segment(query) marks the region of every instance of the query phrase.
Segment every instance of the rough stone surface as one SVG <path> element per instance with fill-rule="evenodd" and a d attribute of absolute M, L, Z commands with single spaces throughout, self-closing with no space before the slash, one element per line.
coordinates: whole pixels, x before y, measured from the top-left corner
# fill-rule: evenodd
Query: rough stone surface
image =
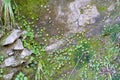
<path fill-rule="evenodd" d="M 8 50 L 7 53 L 9 56 L 13 55 L 14 53 L 12 50 Z"/>
<path fill-rule="evenodd" d="M 14 50 L 23 50 L 24 48 L 21 40 L 19 39 L 15 42 L 14 46 Z"/>
<path fill-rule="evenodd" d="M 23 40 L 26 38 L 27 31 L 22 31 L 21 35 Z"/>
<path fill-rule="evenodd" d="M 32 52 L 25 48 L 22 52 L 20 56 L 22 58 L 24 58 L 31 55 L 32 53 Z"/>
<path fill-rule="evenodd" d="M 100 14 L 97 9 L 95 5 L 91 5 L 90 2 L 91 4 L 91 0 L 75 0 L 71 2 L 67 5 L 69 6 L 66 6 L 68 11 L 62 11 L 62 6 L 59 6 L 58 8 L 58 12 L 57 19 L 59 20 L 60 17 L 61 22 L 67 22 L 66 24 L 66 28 L 67 28 L 71 31 L 77 33 L 81 32 L 85 29 L 81 28 L 81 26 L 85 26 L 89 24 L 92 24 L 96 22 L 96 18 L 98 18 Z M 65 17 L 66 19 L 63 18 Z"/>
<path fill-rule="evenodd" d="M 116 23 L 119 23 L 120 21 L 120 14 L 115 20 Z"/>
<path fill-rule="evenodd" d="M 77 2 L 74 3 L 70 5 L 71 10 L 69 15 L 68 16 L 68 27 L 72 30 L 76 31 L 80 26 L 84 26 L 88 24 L 92 24 L 95 23 L 96 20 L 94 19 L 96 18 L 100 15 L 95 5 L 91 6 L 89 5 L 84 8 L 84 6 L 82 9 L 81 5 L 79 8 L 79 6 L 77 7 L 75 6 Z M 75 9 L 72 9 L 73 8 Z"/>
<path fill-rule="evenodd" d="M 4 80 L 11 80 L 14 74 L 14 72 L 7 74 L 3 76 L 4 78 Z"/>
<path fill-rule="evenodd" d="M 14 67 L 19 65 L 23 63 L 25 61 L 21 60 L 16 60 L 14 56 L 12 56 L 10 57 L 6 59 L 5 59 L 4 63 L 6 67 L 10 66 Z"/>
<path fill-rule="evenodd" d="M 105 23 L 108 24 L 112 22 L 112 19 L 111 18 L 107 18 L 109 19 L 105 20 Z"/>
<path fill-rule="evenodd" d="M 11 70 L 7 72 L 8 73 L 3 76 L 4 80 L 12 80 L 12 79 L 14 75 L 18 70 L 17 68 L 11 68 Z"/>
<path fill-rule="evenodd" d="M 49 52 L 54 51 L 52 50 L 57 50 L 61 48 L 66 45 L 67 41 L 65 40 L 59 40 L 59 41 L 50 45 L 45 48 L 46 51 Z"/>
<path fill-rule="evenodd" d="M 21 31 L 19 30 L 13 30 L 11 34 L 6 38 L 4 43 L 3 44 L 3 45 L 7 45 L 12 44 L 15 40 L 19 38 L 20 36 Z"/>

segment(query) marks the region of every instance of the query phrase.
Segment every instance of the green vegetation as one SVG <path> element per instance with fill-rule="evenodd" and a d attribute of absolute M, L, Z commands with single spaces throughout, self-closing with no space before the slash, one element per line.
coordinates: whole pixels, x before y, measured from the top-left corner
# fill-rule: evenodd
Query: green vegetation
<path fill-rule="evenodd" d="M 19 73 L 15 79 L 16 80 L 28 80 L 27 76 L 26 78 L 24 74 L 25 73 L 20 72 Z"/>
<path fill-rule="evenodd" d="M 0 12 L 1 12 L 1 14 L 3 14 L 3 15 L 1 15 L 1 18 L 3 18 L 3 24 L 4 24 L 4 26 L 6 27 L 6 29 L 8 29 L 8 30 L 12 28 L 12 26 L 14 26 L 15 23 L 15 20 L 14 20 L 14 14 L 12 9 L 12 6 L 11 6 L 11 0 L 3 0 L 2 6 L 1 6 L 2 7 Z M 3 17 L 2 16 L 3 16 Z M 1 20 L 2 20 L 2 19 Z"/>
<path fill-rule="evenodd" d="M 46 7 L 48 3 L 48 0 L 28 0 L 24 1 L 16 0 L 16 4 L 19 4 L 17 5 L 18 6 L 14 5 L 13 6 L 14 14 L 12 10 L 11 4 L 11 0 L 4 0 L 3 6 L 4 20 L 4 25 L 12 24 L 16 21 L 14 21 L 14 15 L 15 14 L 15 19 L 18 24 L 20 29 L 27 32 L 24 36 L 26 37 L 22 40 L 24 47 L 32 51 L 32 55 L 24 59 L 28 62 L 20 67 L 23 67 L 21 68 L 20 68 L 20 72 L 16 74 L 14 79 L 17 80 L 57 80 L 55 79 L 62 80 L 119 80 L 120 78 L 120 63 L 119 65 L 120 53 L 119 55 L 120 48 L 119 44 L 116 40 L 117 35 L 120 31 L 120 24 L 111 25 L 104 28 L 103 33 L 99 36 L 94 36 L 94 38 L 88 38 L 85 36 L 86 32 L 81 33 L 72 35 L 72 37 L 68 38 L 68 45 L 62 49 L 57 50 L 53 50 L 52 54 L 48 54 L 45 50 L 45 47 L 49 45 L 48 41 L 51 37 L 47 36 L 47 37 L 44 35 L 49 35 L 45 33 L 45 28 L 43 25 L 41 29 L 37 27 L 37 32 L 36 31 L 36 25 L 34 25 L 34 20 L 38 19 L 38 17 L 43 16 L 46 11 Z M 97 8 L 102 12 L 106 11 L 107 8 L 104 6 L 100 7 Z M 62 38 L 63 40 L 63 37 L 56 35 L 51 38 L 54 38 L 59 40 Z M 4 60 L 4 56 L 0 56 L 0 62 L 1 64 Z M 4 72 L 3 69 L 0 69 L 0 79 Z M 36 37 L 36 33 L 37 33 L 37 37 L 41 40 L 39 42 Z M 37 12 L 36 13 L 36 9 L 41 9 Z"/>
<path fill-rule="evenodd" d="M 20 24 L 19 22 L 19 24 L 22 30 L 27 30 L 26 39 L 23 40 L 24 47 L 28 48 L 28 49 L 32 50 L 33 53 L 31 57 L 30 58 L 30 63 L 27 65 L 28 69 L 31 68 L 35 70 L 34 72 L 31 72 L 31 74 L 34 73 L 34 80 L 54 80 L 57 78 L 61 80 L 68 79 L 68 80 L 81 79 L 86 79 L 91 80 L 98 79 L 102 80 L 106 79 L 111 80 L 119 80 L 119 63 L 116 63 L 113 59 L 113 57 L 118 57 L 119 53 L 119 48 L 115 48 L 117 47 L 113 44 L 111 44 L 111 41 L 113 41 L 114 37 L 112 37 L 113 33 L 118 33 L 119 31 L 119 27 L 118 25 L 114 25 L 113 28 L 105 29 L 105 31 L 103 31 L 104 35 L 101 37 L 97 39 L 96 38 L 92 39 L 88 39 L 84 37 L 84 33 L 80 34 L 76 34 L 76 35 L 72 37 L 72 39 L 77 41 L 77 45 L 72 45 L 60 50 L 56 50 L 52 53 L 54 54 L 47 54 L 44 49 L 46 46 L 45 44 L 41 44 L 36 41 L 35 41 L 34 37 L 35 37 L 34 27 L 31 27 L 33 24 L 26 21 L 24 17 L 20 19 L 18 16 Z M 38 31 L 39 35 L 43 40 L 45 39 L 43 35 L 41 30 Z M 110 40 L 105 43 L 102 41 L 102 37 L 103 37 L 108 40 Z M 108 37 L 110 34 L 111 38 L 111 39 Z M 71 44 L 71 41 L 69 41 L 69 44 Z M 108 72 L 103 70 L 106 70 L 107 68 Z M 70 72 L 68 75 L 67 72 L 70 71 Z M 116 73 L 113 72 L 115 71 Z M 22 25 L 21 23 L 22 21 Z M 78 75 L 75 75 L 76 74 Z M 60 77 L 61 76 L 63 77 Z"/>
<path fill-rule="evenodd" d="M 4 56 L 0 56 L 0 62 L 1 64 L 4 60 Z"/>
<path fill-rule="evenodd" d="M 120 24 L 114 24 L 116 25 L 106 27 L 105 29 L 104 27 L 103 35 L 105 36 L 110 35 L 110 37 L 113 43 L 114 41 L 115 43 L 117 36 L 117 35 L 120 31 Z"/>
<path fill-rule="evenodd" d="M 85 64 L 87 61 L 88 63 L 93 53 L 91 46 L 89 43 L 89 41 L 82 39 L 82 40 L 79 45 L 75 46 L 75 51 L 74 49 L 75 53 L 74 51 L 75 57 L 75 61 L 77 64 L 78 60 L 80 64 L 77 65 L 79 66 L 83 66 L 81 63 Z M 82 60 L 79 60 L 80 58 Z"/>
<path fill-rule="evenodd" d="M 101 12 L 105 12 L 107 9 L 107 7 L 103 6 L 98 6 L 97 9 Z"/>
<path fill-rule="evenodd" d="M 46 4 L 48 4 L 48 0 L 25 0 L 27 1 L 16 0 L 17 8 L 19 9 L 19 13 L 20 13 L 30 19 L 30 18 L 33 19 L 37 18 L 39 14 L 40 15 L 41 15 L 45 13 L 47 11 L 45 9 L 47 8 Z"/>

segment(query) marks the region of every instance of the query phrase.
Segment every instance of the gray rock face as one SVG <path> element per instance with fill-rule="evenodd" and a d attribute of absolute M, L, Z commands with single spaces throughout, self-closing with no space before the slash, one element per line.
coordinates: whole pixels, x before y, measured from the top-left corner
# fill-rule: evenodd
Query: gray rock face
<path fill-rule="evenodd" d="M 66 45 L 67 41 L 65 40 L 61 40 L 57 42 L 50 45 L 45 48 L 46 51 L 49 52 L 54 51 L 52 50 L 57 50 L 61 48 Z"/>
<path fill-rule="evenodd" d="M 107 11 L 110 12 L 114 10 L 115 8 L 115 4 L 111 4 L 108 8 Z"/>
<path fill-rule="evenodd" d="M 68 18 L 68 22 L 71 23 L 75 22 L 81 17 L 82 17 L 84 16 L 80 14 L 83 14 L 80 12 L 80 8 L 81 9 L 89 3 L 90 3 L 91 0 L 76 0 L 72 2 L 71 2 L 69 6 L 70 15 L 69 13 Z M 80 15 L 81 15 L 81 16 L 80 17 Z"/>
<path fill-rule="evenodd" d="M 23 58 L 24 58 L 31 55 L 33 53 L 27 49 L 24 49 L 21 54 L 20 57 Z"/>
<path fill-rule="evenodd" d="M 24 48 L 21 40 L 19 39 L 15 42 L 14 46 L 14 50 L 23 50 Z"/>
<path fill-rule="evenodd" d="M 120 21 L 120 14 L 115 20 L 116 23 L 119 23 Z"/>
<path fill-rule="evenodd" d="M 8 74 L 3 76 L 4 78 L 4 80 L 11 80 L 14 74 L 15 73 L 10 73 Z"/>
<path fill-rule="evenodd" d="M 10 57 L 6 59 L 5 58 L 4 64 L 5 62 L 5 66 L 11 66 L 16 63 L 15 60 L 16 59 L 12 56 L 13 57 Z"/>
<path fill-rule="evenodd" d="M 8 73 L 3 76 L 4 80 L 12 80 L 12 79 L 14 75 L 18 70 L 17 68 L 13 68 L 8 72 L 6 72 Z"/>
<path fill-rule="evenodd" d="M 26 37 L 27 31 L 23 31 L 21 34 L 23 41 Z"/>
<path fill-rule="evenodd" d="M 62 11 L 62 6 L 59 6 L 58 9 L 58 14 L 56 19 L 62 22 L 62 23 L 67 22 L 66 25 L 67 28 L 72 32 L 78 33 L 80 32 L 84 32 L 81 30 L 85 30 L 80 26 L 86 26 L 88 24 L 92 24 L 96 22 L 96 18 L 98 18 L 100 14 L 97 9 L 95 5 L 91 5 L 90 2 L 91 4 L 91 0 L 74 0 L 74 1 L 69 3 L 67 7 L 66 5 L 68 11 Z M 67 19 L 62 18 L 64 17 Z"/>
<path fill-rule="evenodd" d="M 8 50 L 7 53 L 9 56 L 13 55 L 14 53 L 12 50 Z"/>
<path fill-rule="evenodd" d="M 4 63 L 6 68 L 7 67 L 9 66 L 13 67 L 17 66 L 23 63 L 25 61 L 21 60 L 16 60 L 14 56 L 12 56 L 10 57 L 6 59 L 5 59 Z"/>
<path fill-rule="evenodd" d="M 84 0 L 86 1 L 80 0 L 75 0 L 75 1 L 71 3 L 69 7 L 70 9 L 70 14 L 68 14 L 68 19 L 67 24 L 68 22 L 68 28 L 69 28 L 74 31 L 76 31 L 79 27 L 84 26 L 88 24 L 92 24 L 95 23 L 96 20 L 94 19 L 100 15 L 100 14 L 97 9 L 95 5 L 89 5 L 90 0 Z M 81 4 L 82 3 L 84 4 Z"/>
<path fill-rule="evenodd" d="M 17 39 L 20 37 L 21 31 L 19 30 L 13 30 L 11 34 L 6 38 L 4 43 L 3 44 L 3 45 L 7 45 L 11 44 Z"/>

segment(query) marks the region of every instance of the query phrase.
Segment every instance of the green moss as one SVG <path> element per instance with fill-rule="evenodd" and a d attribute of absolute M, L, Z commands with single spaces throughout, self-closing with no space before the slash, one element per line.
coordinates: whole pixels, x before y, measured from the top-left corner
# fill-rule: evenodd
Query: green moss
<path fill-rule="evenodd" d="M 97 6 L 98 11 L 103 12 L 105 12 L 107 9 L 107 7 L 105 6 Z"/>
<path fill-rule="evenodd" d="M 20 13 L 28 18 L 30 18 L 34 19 L 40 15 L 39 13 L 42 12 L 44 14 L 46 11 L 44 7 L 44 6 L 46 6 L 47 5 L 49 0 L 28 0 L 24 1 L 20 0 L 16 0 L 16 2 L 18 6 L 18 8 Z M 41 7 L 42 5 L 43 7 Z"/>

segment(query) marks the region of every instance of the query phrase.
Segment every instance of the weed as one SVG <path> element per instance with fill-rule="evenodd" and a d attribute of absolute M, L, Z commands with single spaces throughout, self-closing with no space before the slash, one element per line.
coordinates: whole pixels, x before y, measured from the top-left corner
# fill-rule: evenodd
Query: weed
<path fill-rule="evenodd" d="M 25 75 L 24 73 L 20 72 L 19 73 L 16 77 L 15 80 L 28 80 L 28 79 Z"/>
<path fill-rule="evenodd" d="M 110 37 L 113 43 L 114 42 L 116 41 L 116 36 L 120 31 L 120 24 L 114 24 L 116 25 L 106 27 L 105 29 L 104 27 L 103 36 L 107 36 L 110 35 Z"/>
<path fill-rule="evenodd" d="M 0 62 L 1 64 L 4 60 L 4 56 L 0 56 Z"/>

